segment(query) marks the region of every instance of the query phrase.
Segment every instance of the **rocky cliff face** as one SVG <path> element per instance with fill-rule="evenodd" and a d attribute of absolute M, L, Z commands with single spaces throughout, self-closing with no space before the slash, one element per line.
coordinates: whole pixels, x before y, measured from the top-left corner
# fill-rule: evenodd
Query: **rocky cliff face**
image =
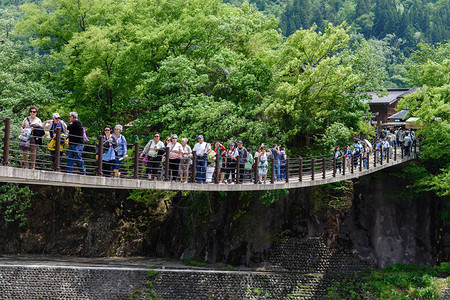
<path fill-rule="evenodd" d="M 439 201 L 428 195 L 407 195 L 404 181 L 386 172 L 364 177 L 346 184 L 348 190 L 338 197 L 327 188 L 290 190 L 288 195 L 268 195 L 272 202 L 274 197 L 279 197 L 278 201 L 265 205 L 261 199 L 269 197 L 260 193 L 227 193 L 178 194 L 165 198 L 161 194 L 158 200 L 138 202 L 128 199 L 129 191 L 76 189 L 72 188 L 32 187 L 36 194 L 29 212 L 29 223 L 22 229 L 15 224 L 0 222 L 0 253 L 28 253 L 94 256 L 122 256 L 139 255 L 169 257 L 180 259 L 193 258 L 211 263 L 224 263 L 236 265 L 259 266 L 288 269 L 292 268 L 301 269 L 308 268 L 308 263 L 314 261 L 316 266 L 323 265 L 320 257 L 349 257 L 348 268 L 353 271 L 354 258 L 362 258 L 362 266 L 375 266 L 382 267 L 395 263 L 435 263 L 437 259 L 448 260 L 450 249 L 445 244 L 447 237 L 438 217 Z M 302 264 L 279 258 L 284 257 L 299 257 L 309 249 L 305 245 L 311 245 L 310 258 Z M 280 255 L 286 250 L 293 255 Z"/>

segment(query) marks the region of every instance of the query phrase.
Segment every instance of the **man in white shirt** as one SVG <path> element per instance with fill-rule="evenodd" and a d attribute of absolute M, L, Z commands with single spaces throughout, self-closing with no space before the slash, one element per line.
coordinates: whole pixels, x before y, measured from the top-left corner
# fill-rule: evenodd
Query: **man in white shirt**
<path fill-rule="evenodd" d="M 204 138 L 203 135 L 199 135 L 198 138 L 198 143 L 196 143 L 193 149 L 191 150 L 196 152 L 196 182 L 199 183 L 205 183 L 206 179 L 206 174 L 207 156 L 208 152 L 212 150 L 209 146 L 208 148 L 208 143 L 204 142 Z"/>

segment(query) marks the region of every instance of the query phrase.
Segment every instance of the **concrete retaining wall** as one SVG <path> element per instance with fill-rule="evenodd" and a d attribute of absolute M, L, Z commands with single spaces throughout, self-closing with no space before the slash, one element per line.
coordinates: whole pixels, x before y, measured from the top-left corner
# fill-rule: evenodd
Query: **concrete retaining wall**
<path fill-rule="evenodd" d="M 198 270 L 155 270 L 159 273 L 151 279 L 154 290 L 162 299 L 308 299 L 320 299 L 326 295 L 326 289 L 333 281 L 337 280 L 338 276 L 327 276 L 319 274 L 280 274 L 255 272 Z M 130 295 L 137 290 L 142 290 L 141 297 L 145 292 L 145 284 L 148 279 L 146 269 L 117 268 L 79 267 L 17 266 L 4 265 L 0 267 L 0 299 L 130 299 Z"/>

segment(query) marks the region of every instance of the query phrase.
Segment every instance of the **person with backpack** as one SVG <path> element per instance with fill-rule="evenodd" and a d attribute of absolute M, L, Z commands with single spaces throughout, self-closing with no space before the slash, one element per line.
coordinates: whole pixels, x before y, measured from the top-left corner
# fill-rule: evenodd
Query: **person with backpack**
<path fill-rule="evenodd" d="M 360 157 L 361 150 L 361 146 L 359 144 L 357 140 L 354 140 L 353 149 L 353 163 L 355 168 L 357 168 L 358 164 L 358 161 Z"/>
<path fill-rule="evenodd" d="M 20 150 L 21 148 L 25 168 L 35 169 L 37 146 L 41 140 L 40 138 L 36 138 L 34 133 L 34 129 L 38 128 L 42 128 L 43 132 L 43 125 L 41 120 L 37 116 L 38 108 L 34 105 L 29 108 L 29 116 L 24 119 L 22 123 L 21 129 L 22 133 L 19 137 L 21 140 L 19 144 Z M 30 150 L 30 164 L 28 164 L 28 150 Z"/>
<path fill-rule="evenodd" d="M 48 146 L 49 151 L 52 158 L 52 162 L 54 166 L 55 163 L 56 151 L 55 144 L 56 146 L 56 129 L 59 128 L 60 130 L 61 135 L 60 148 L 60 152 L 62 152 L 65 144 L 67 140 L 67 127 L 66 123 L 62 120 L 59 114 L 60 113 L 54 113 L 52 116 L 52 120 L 48 120 L 44 122 L 44 127 L 49 126 L 49 133 L 51 140 Z M 61 161 L 62 155 L 60 155 L 60 163 L 61 165 Z"/>
<path fill-rule="evenodd" d="M 351 172 L 352 156 L 352 152 L 349 147 L 349 145 L 348 144 L 345 148 L 344 152 L 343 154 L 345 158 L 346 166 L 348 168 L 348 172 Z"/>

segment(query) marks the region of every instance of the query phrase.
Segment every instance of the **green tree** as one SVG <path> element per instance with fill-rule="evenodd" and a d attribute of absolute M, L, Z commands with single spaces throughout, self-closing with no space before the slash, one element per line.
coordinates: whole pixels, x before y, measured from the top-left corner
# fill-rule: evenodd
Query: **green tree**
<path fill-rule="evenodd" d="M 278 83 L 275 97 L 267 99 L 265 112 L 280 128 L 283 133 L 283 141 L 296 148 L 312 145 L 312 139 L 317 135 L 322 135 L 330 124 L 340 122 L 354 130 L 358 130 L 360 119 L 367 111 L 367 106 L 361 101 L 360 94 L 356 92 L 361 79 L 352 71 L 352 66 L 342 64 L 342 55 L 338 52 L 347 48 L 350 37 L 345 24 L 338 26 L 329 25 L 324 34 L 316 32 L 316 27 L 306 30 L 298 31 L 289 37 L 283 45 L 273 55 L 275 73 Z"/>
<path fill-rule="evenodd" d="M 425 127 L 417 132 L 421 141 L 421 150 L 419 154 L 429 175 L 418 181 L 416 185 L 424 189 L 433 190 L 440 196 L 450 196 L 450 154 L 448 150 L 450 145 L 450 44 L 446 43 L 435 46 L 428 44 L 419 44 L 420 50 L 416 51 L 407 62 L 407 77 L 411 83 L 422 88 L 401 100 L 399 104 L 399 109 L 410 108 L 409 114 L 420 118 L 418 123 Z"/>

